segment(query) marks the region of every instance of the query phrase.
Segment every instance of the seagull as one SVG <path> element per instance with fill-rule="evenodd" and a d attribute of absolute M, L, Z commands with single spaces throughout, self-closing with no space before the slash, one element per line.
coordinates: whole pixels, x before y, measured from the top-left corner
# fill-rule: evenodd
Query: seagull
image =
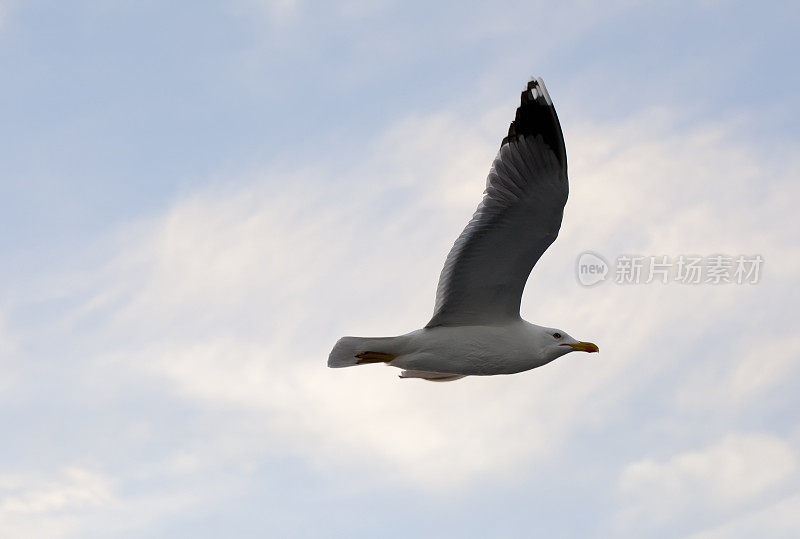
<path fill-rule="evenodd" d="M 458 380 L 467 376 L 485 376 L 517 373 L 537 368 L 573 351 L 598 352 L 598 346 L 590 342 L 578 341 L 562 330 L 528 323 L 519 316 L 523 289 L 535 264 L 558 235 L 568 194 L 566 151 L 562 131 L 553 103 L 541 78 L 530 80 L 521 96 L 520 105 L 489 171 L 483 198 L 473 216 L 450 250 L 440 275 L 433 316 L 425 327 L 404 335 L 378 338 L 344 337 L 338 340 L 328 357 L 328 366 L 334 368 L 380 363 L 402 369 L 400 377 L 442 382 Z"/>

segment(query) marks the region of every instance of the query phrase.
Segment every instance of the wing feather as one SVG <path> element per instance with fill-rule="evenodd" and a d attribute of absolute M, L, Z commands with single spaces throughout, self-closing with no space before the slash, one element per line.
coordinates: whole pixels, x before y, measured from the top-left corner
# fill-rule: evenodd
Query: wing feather
<path fill-rule="evenodd" d="M 522 97 L 521 104 L 489 172 L 483 199 L 448 255 L 440 276 L 433 319 L 426 326 L 497 324 L 518 318 L 522 291 L 533 267 L 558 234 L 568 193 L 566 154 L 559 122 L 542 80 L 531 81 Z"/>

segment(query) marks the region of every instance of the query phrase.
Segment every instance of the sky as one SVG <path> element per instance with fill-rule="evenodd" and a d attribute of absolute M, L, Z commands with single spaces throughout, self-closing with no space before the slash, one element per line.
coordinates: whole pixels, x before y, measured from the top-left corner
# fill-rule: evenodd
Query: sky
<path fill-rule="evenodd" d="M 792 537 L 800 527 L 800 342 L 797 204 L 800 169 L 800 82 L 796 65 L 800 11 L 794 3 L 696 2 L 443 2 L 248 0 L 205 2 L 0 0 L 0 416 L 0 534 L 4 537 Z M 524 318 L 599 344 L 600 354 L 571 354 L 539 369 L 512 376 L 471 377 L 445 385 L 397 378 L 397 370 L 380 365 L 334 370 L 325 367 L 329 348 L 343 335 L 398 335 L 425 325 L 432 313 L 436 281 L 447 251 L 478 203 L 489 167 L 529 77 L 542 76 L 557 107 L 567 146 L 571 188 L 560 236 L 535 267 L 521 304 Z M 731 283 L 617 282 L 616 265 L 622 256 L 712 257 L 762 257 L 758 282 Z M 576 278 L 576 260 L 590 250 L 609 264 L 608 279 L 588 288 Z"/>

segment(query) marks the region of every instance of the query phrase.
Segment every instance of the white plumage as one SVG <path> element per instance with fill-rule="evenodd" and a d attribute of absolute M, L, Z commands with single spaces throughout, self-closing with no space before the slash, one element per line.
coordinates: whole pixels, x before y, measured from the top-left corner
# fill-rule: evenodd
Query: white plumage
<path fill-rule="evenodd" d="M 433 317 L 424 328 L 402 336 L 377 338 L 344 337 L 337 342 L 328 359 L 328 367 L 341 367 L 380 362 L 403 369 L 401 378 L 421 378 L 433 381 L 451 381 L 470 375 L 510 374 L 536 368 L 572 351 L 597 352 L 597 345 L 575 340 L 563 331 L 530 324 L 520 318 L 519 311 L 523 289 L 533 267 L 558 234 L 568 193 L 566 154 L 561 128 L 549 95 L 541 78 L 529 82 L 521 97 L 521 104 L 489 172 L 483 200 L 448 255 L 439 280 Z"/>

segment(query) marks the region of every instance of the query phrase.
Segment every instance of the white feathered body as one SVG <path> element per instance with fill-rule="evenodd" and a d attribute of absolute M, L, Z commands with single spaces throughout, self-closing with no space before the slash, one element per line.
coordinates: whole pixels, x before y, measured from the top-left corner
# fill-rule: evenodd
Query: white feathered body
<path fill-rule="evenodd" d="M 333 367 L 343 367 L 357 364 L 356 354 L 372 350 L 397 356 L 386 364 L 406 370 L 465 375 L 487 375 L 512 374 L 532 369 L 546 364 L 569 351 L 565 348 L 558 349 L 548 345 L 553 340 L 548 330 L 520 319 L 509 324 L 489 326 L 441 326 L 420 329 L 401 336 L 378 338 L 344 337 L 337 342 L 329 357 L 329 365 Z"/>

